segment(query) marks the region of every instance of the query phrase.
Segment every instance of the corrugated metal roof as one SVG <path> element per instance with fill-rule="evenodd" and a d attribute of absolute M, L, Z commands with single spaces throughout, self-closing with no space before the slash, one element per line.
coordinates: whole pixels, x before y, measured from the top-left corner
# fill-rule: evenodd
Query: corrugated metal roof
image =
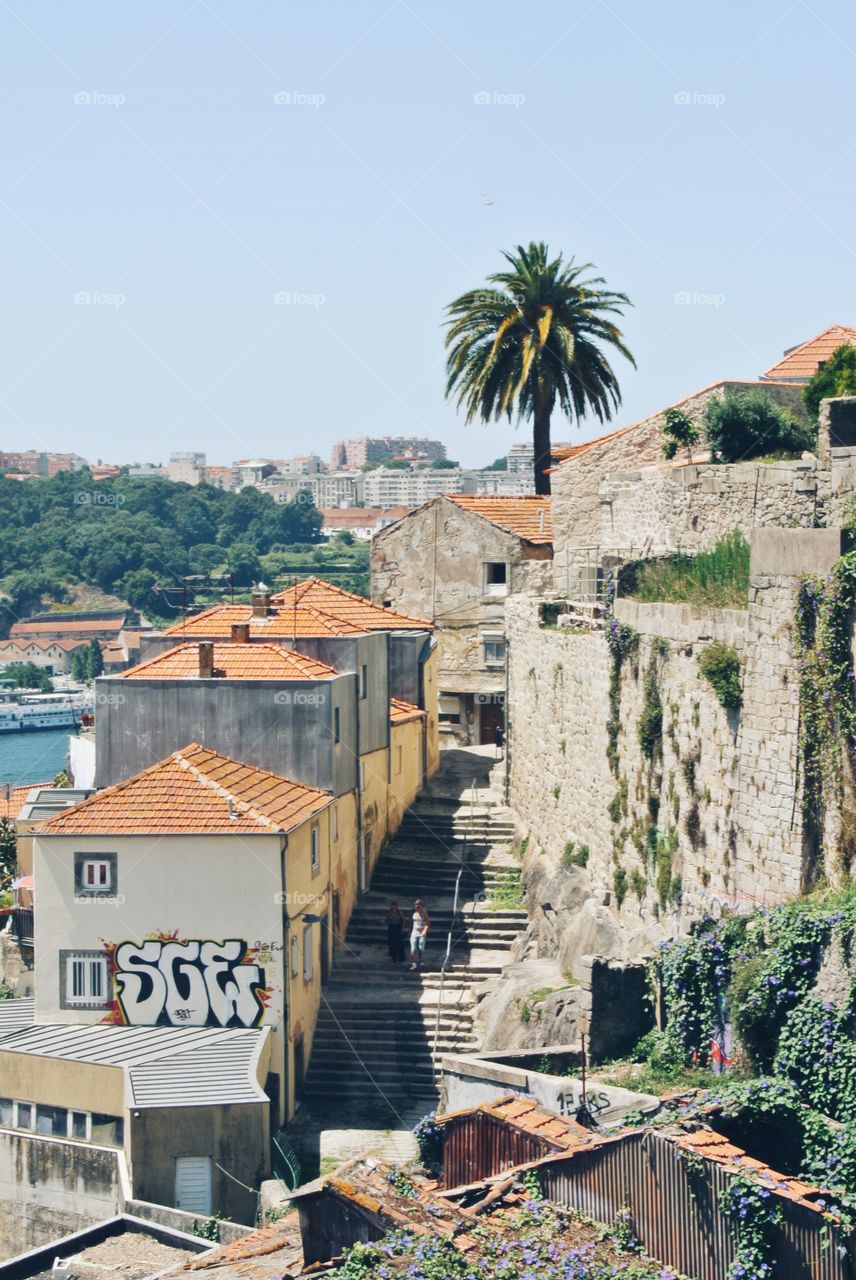
<path fill-rule="evenodd" d="M 16 1011 L 17 1017 L 7 1016 L 7 1009 L 0 1010 L 0 1051 L 119 1067 L 127 1071 L 133 1106 L 140 1107 L 186 1106 L 268 1101 L 256 1078 L 256 1063 L 270 1028 L 224 1028 L 126 1027 L 107 1024 L 33 1024 L 33 1000 L 0 1002 L 30 1007 Z"/>
<path fill-rule="evenodd" d="M 0 1001 L 0 1040 L 19 1029 L 30 1026 L 34 1019 L 34 1007 L 35 1003 L 32 997 L 25 998 L 4 1000 Z"/>

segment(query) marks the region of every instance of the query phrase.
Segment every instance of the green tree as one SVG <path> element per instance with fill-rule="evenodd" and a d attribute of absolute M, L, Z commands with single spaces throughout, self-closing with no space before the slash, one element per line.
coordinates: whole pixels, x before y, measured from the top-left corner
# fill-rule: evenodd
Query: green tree
<path fill-rule="evenodd" d="M 692 446 L 698 441 L 701 432 L 698 424 L 687 412 L 676 407 L 666 409 L 662 430 L 665 440 L 663 446 L 663 455 L 667 459 L 672 461 L 681 447 L 686 449 L 688 461 L 692 462 Z"/>
<path fill-rule="evenodd" d="M 831 356 L 813 376 L 803 389 L 802 398 L 812 422 L 817 420 L 821 399 L 856 393 L 856 347 L 845 344 L 836 349 Z"/>
<path fill-rule="evenodd" d="M 795 454 L 814 446 L 815 433 L 775 403 L 765 391 L 740 392 L 728 389 L 723 397 L 710 400 L 705 408 L 703 421 L 713 460 L 717 462 L 732 463 L 770 455 Z"/>
<path fill-rule="evenodd" d="M 93 637 L 89 642 L 88 651 L 88 663 L 90 674 L 90 678 L 94 679 L 102 674 L 104 670 L 104 665 L 102 653 L 100 645 L 97 639 Z"/>
<path fill-rule="evenodd" d="M 4 665 L 0 670 L 2 678 L 13 681 L 17 688 L 35 689 L 45 692 L 52 692 L 53 684 L 49 674 L 45 669 L 29 662 L 12 662 Z"/>
<path fill-rule="evenodd" d="M 601 277 L 585 276 L 592 264 L 565 263 L 561 255 L 551 259 L 547 244 L 534 242 L 503 254 L 511 269 L 488 276 L 488 288 L 470 290 L 448 305 L 446 395 L 466 410 L 466 421 L 507 418 L 533 419 L 535 491 L 539 494 L 550 493 L 551 417 L 555 408 L 577 423 L 589 410 L 602 422 L 610 420 L 621 399 L 618 381 L 601 348 L 612 346 L 636 366 L 611 315 L 621 315 L 630 302 L 625 294 L 607 290 Z"/>
<path fill-rule="evenodd" d="M 71 674 L 74 680 L 80 683 L 87 683 L 91 678 L 91 673 L 89 659 L 89 651 L 88 646 L 82 647 L 73 650 L 71 662 Z"/>
<path fill-rule="evenodd" d="M 8 891 L 16 872 L 17 864 L 17 853 L 15 823 L 2 816 L 0 820 L 0 891 Z"/>

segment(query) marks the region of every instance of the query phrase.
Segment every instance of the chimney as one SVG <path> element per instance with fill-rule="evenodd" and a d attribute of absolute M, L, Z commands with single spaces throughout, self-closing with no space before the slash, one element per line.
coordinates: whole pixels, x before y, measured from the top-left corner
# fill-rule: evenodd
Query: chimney
<path fill-rule="evenodd" d="M 198 647 L 199 665 L 199 679 L 212 679 L 214 675 L 214 646 L 212 642 L 201 642 Z"/>
<path fill-rule="evenodd" d="M 271 594 L 269 588 L 262 582 L 260 582 L 252 588 L 252 614 L 253 618 L 265 618 L 269 615 L 270 611 Z"/>
<path fill-rule="evenodd" d="M 232 624 L 231 629 L 231 641 L 235 644 L 246 644 L 250 642 L 250 627 L 249 623 L 241 623 L 239 624 Z"/>

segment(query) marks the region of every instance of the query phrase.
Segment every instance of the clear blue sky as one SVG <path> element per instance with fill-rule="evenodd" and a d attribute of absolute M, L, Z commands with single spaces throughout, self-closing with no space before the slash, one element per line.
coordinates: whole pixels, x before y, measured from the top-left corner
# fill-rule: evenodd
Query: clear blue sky
<path fill-rule="evenodd" d="M 588 262 L 635 302 L 624 327 L 639 372 L 615 358 L 625 397 L 615 425 L 627 423 L 718 377 L 753 377 L 791 346 L 831 323 L 855 323 L 856 31 L 852 2 L 761 0 L 703 5 L 632 0 L 543 0 L 537 7 L 503 0 L 254 0 L 0 1 L 0 96 L 4 121 L 0 227 L 4 258 L 0 358 L 0 448 L 41 448 L 118 461 L 163 459 L 172 448 L 204 449 L 213 463 L 243 456 L 327 452 L 334 439 L 367 433 L 436 435 L 466 464 L 490 461 L 523 435 L 504 425 L 466 427 L 443 397 L 443 305 L 500 266 L 499 249 L 535 238 Z M 601 431 L 595 421 L 572 427 L 556 420 L 553 438 L 589 438 Z"/>

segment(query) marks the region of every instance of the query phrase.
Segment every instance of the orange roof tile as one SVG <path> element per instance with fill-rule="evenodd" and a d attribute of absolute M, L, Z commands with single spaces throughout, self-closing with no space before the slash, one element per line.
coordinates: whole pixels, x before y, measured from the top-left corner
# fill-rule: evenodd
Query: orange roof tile
<path fill-rule="evenodd" d="M 9 790 L 8 799 L 0 790 L 0 819 L 5 819 L 9 821 L 15 821 L 29 794 L 35 788 L 48 788 L 52 786 L 52 782 L 34 782 L 27 785 L 13 788 Z"/>
<path fill-rule="evenodd" d="M 774 1192 L 818 1212 L 823 1212 L 815 1202 L 816 1197 L 824 1195 L 821 1189 L 806 1183 L 799 1179 L 778 1172 L 765 1163 L 755 1159 L 714 1130 L 702 1129 L 690 1133 L 682 1134 L 675 1139 L 675 1145 L 680 1149 L 687 1150 L 717 1163 L 726 1164 L 754 1173 Z"/>
<path fill-rule="evenodd" d="M 48 635 L 65 631 L 82 632 L 113 631 L 118 632 L 122 630 L 124 623 L 124 615 L 98 619 L 69 617 L 58 612 L 55 619 L 40 619 L 36 621 L 23 620 L 14 624 L 10 629 L 10 638 L 16 638 L 26 636 Z"/>
<path fill-rule="evenodd" d="M 541 1138 L 556 1150 L 568 1150 L 592 1143 L 592 1133 L 573 1120 L 560 1117 L 553 1113 L 542 1110 L 534 1099 L 512 1095 L 506 1095 L 457 1112 L 438 1117 L 439 1123 L 445 1124 L 464 1116 L 483 1114 L 503 1122 L 533 1137 Z"/>
<path fill-rule="evenodd" d="M 251 640 L 292 639 L 298 637 L 346 637 L 377 631 L 430 628 L 432 624 L 424 620 L 407 616 L 331 585 L 318 579 L 310 579 L 272 597 L 270 610 L 266 617 L 255 618 L 250 604 L 232 604 L 215 606 L 169 627 L 163 634 L 193 638 L 230 638 L 232 625 L 249 622 Z"/>
<path fill-rule="evenodd" d="M 392 724 L 398 724 L 417 719 L 426 715 L 426 712 L 417 706 L 396 698 L 392 698 L 390 704 L 390 720 Z"/>
<path fill-rule="evenodd" d="M 333 620 L 340 620 L 357 626 L 361 632 L 409 629 L 424 629 L 431 626 L 426 620 L 405 615 L 317 578 L 311 578 L 274 595 L 273 600 L 277 606 L 286 609 L 310 607 Z"/>
<path fill-rule="evenodd" d="M 338 674 L 333 667 L 280 645 L 267 643 L 234 644 L 230 643 L 218 643 L 213 645 L 213 664 L 218 677 L 230 680 L 314 680 L 327 679 Z M 199 678 L 199 645 L 185 644 L 163 652 L 121 673 L 118 679 L 182 679 Z"/>
<path fill-rule="evenodd" d="M 552 543 L 551 507 L 549 498 L 533 496 L 498 496 L 446 494 L 447 500 L 532 544 L 548 545 Z"/>
<path fill-rule="evenodd" d="M 330 794 L 225 757 L 194 742 L 124 782 L 108 788 L 55 816 L 41 826 L 39 835 L 146 835 L 282 833 L 294 829 L 331 802 Z"/>
<path fill-rule="evenodd" d="M 766 380 L 808 381 L 841 345 L 856 346 L 856 329 L 839 325 L 832 325 L 813 338 L 786 351 L 783 358 L 766 371 L 761 377 Z"/>

